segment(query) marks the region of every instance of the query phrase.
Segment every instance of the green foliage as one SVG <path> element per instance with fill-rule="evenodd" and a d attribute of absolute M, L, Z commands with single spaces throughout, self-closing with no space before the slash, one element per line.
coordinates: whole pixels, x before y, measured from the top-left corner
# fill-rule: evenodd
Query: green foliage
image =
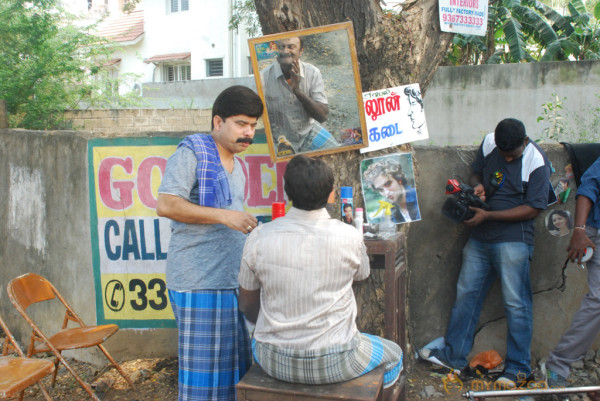
<path fill-rule="evenodd" d="M 548 140 L 558 142 L 570 142 L 579 143 L 600 142 L 600 106 L 596 105 L 590 105 L 582 110 L 574 111 L 565 111 L 563 104 L 566 97 L 561 98 L 556 94 L 552 93 L 552 101 L 542 104 L 543 112 L 537 119 L 537 123 L 543 123 L 547 126 L 541 131 Z M 600 94 L 595 96 L 600 100 Z"/>
<path fill-rule="evenodd" d="M 245 27 L 246 32 L 250 38 L 256 37 L 262 35 L 262 29 L 259 23 L 254 2 L 254 0 L 239 0 L 232 3 L 232 16 L 229 22 L 229 30 L 236 30 L 243 26 Z"/>
<path fill-rule="evenodd" d="M 102 69 L 103 61 L 116 49 L 102 39 L 89 34 L 91 27 L 77 27 L 74 20 L 58 7 L 58 0 L 1 0 L 0 5 L 0 98 L 6 99 L 10 126 L 17 128 L 40 129 L 52 129 L 61 127 L 63 120 L 63 110 L 77 107 L 82 103 L 93 105 L 126 102 L 127 97 L 122 98 L 106 88 L 115 88 L 117 84 L 102 76 L 107 73 Z"/>
<path fill-rule="evenodd" d="M 542 115 L 537 117 L 537 123 L 546 122 L 547 126 L 543 130 L 545 137 L 553 141 L 560 141 L 566 131 L 565 128 L 565 120 L 562 114 L 563 107 L 562 103 L 565 98 L 561 99 L 557 94 L 553 93 L 552 96 L 553 100 L 549 102 L 542 104 L 543 110 Z"/>
<path fill-rule="evenodd" d="M 500 63 L 544 61 L 556 61 L 574 59 L 600 59 L 600 27 L 598 22 L 600 13 L 599 2 L 594 8 L 594 15 L 588 12 L 582 0 L 571 0 L 566 4 L 569 14 L 565 16 L 538 0 L 500 0 L 490 3 L 488 10 L 488 29 L 486 37 L 455 34 L 454 43 L 447 56 L 447 63 L 452 65 L 467 64 Z"/>

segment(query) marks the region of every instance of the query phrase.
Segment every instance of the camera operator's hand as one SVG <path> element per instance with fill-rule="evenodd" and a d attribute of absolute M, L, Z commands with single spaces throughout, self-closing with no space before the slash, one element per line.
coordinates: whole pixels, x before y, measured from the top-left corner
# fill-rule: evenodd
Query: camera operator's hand
<path fill-rule="evenodd" d="M 485 194 L 485 190 L 483 184 L 479 183 L 473 187 L 474 193 L 474 195 L 479 197 L 481 200 L 485 202 L 486 198 Z"/>
<path fill-rule="evenodd" d="M 488 211 L 483 210 L 483 209 L 470 206 L 469 205 L 469 209 L 474 213 L 474 215 L 471 219 L 467 220 L 464 221 L 464 224 L 470 227 L 472 227 L 476 226 L 480 224 L 488 219 Z"/>

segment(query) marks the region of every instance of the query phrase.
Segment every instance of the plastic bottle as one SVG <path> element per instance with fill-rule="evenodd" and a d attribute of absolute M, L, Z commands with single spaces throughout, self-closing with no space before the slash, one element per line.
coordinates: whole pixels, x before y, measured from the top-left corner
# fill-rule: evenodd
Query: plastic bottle
<path fill-rule="evenodd" d="M 392 219 L 391 214 L 391 210 L 393 205 L 387 201 L 379 200 L 380 206 L 378 210 L 373 216 L 377 216 L 381 211 L 384 211 L 384 221 L 379 224 L 379 233 L 382 237 L 387 238 L 393 236 L 396 232 L 396 225 Z"/>
<path fill-rule="evenodd" d="M 363 222 L 364 224 L 363 209 L 361 208 L 356 208 L 355 213 L 355 218 L 354 223 L 355 221 L 355 226 L 359 231 L 362 235 L 363 231 Z"/>

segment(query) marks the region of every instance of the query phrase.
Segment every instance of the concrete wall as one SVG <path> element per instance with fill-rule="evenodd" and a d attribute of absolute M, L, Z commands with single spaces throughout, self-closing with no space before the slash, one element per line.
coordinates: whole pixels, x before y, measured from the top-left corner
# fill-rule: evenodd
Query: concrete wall
<path fill-rule="evenodd" d="M 0 197 L 0 257 L 0 312 L 19 338 L 27 338 L 29 330 L 10 304 L 5 292 L 7 280 L 29 271 L 42 274 L 58 285 L 86 322 L 95 323 L 95 300 L 89 289 L 94 288 L 90 233 L 90 215 L 87 156 L 87 141 L 96 136 L 89 132 L 37 132 L 17 130 L 0 130 L 0 187 L 4 196 Z M 467 179 L 469 165 L 475 153 L 475 147 L 415 147 L 418 196 L 423 220 L 411 224 L 408 236 L 409 284 L 409 342 L 417 348 L 444 332 L 450 307 L 454 299 L 456 279 L 460 268 L 460 253 L 468 234 L 464 227 L 449 222 L 440 214 L 446 179 L 457 175 Z M 543 356 L 555 343 L 566 327 L 585 290 L 585 271 L 570 265 L 567 271 L 567 285 L 564 293 L 557 290 L 561 280 L 561 270 L 568 238 L 554 238 L 543 228 L 543 219 L 539 217 L 536 238 L 536 250 L 532 267 L 535 324 L 532 350 L 536 358 Z M 176 332 L 173 328 L 147 330 L 121 330 L 106 344 L 118 359 L 175 355 L 177 345 Z M 476 339 L 475 350 L 495 349 L 504 353 L 505 332 L 501 298 L 495 287 L 485 304 L 481 320 L 481 329 Z M 562 171 L 567 162 L 567 154 L 558 146 L 546 148 L 557 171 Z M 34 316 L 58 328 L 62 318 L 50 314 L 50 309 L 32 309 Z M 104 363 L 97 353 L 76 354 L 81 359 Z M 573 211 L 574 201 L 572 196 L 567 204 L 559 206 Z M 160 136 L 182 136 L 180 132 L 160 133 Z M 138 138 L 151 135 L 137 133 Z"/>
<path fill-rule="evenodd" d="M 457 145 L 478 145 L 486 133 L 492 132 L 501 116 L 510 116 L 520 119 L 524 122 L 530 136 L 535 139 L 544 139 L 543 130 L 549 125 L 545 122 L 537 123 L 537 117 L 543 114 L 543 104 L 553 100 L 552 94 L 556 93 L 563 101 L 563 116 L 570 135 L 576 126 L 575 115 L 580 112 L 579 117 L 586 118 L 590 107 L 600 107 L 600 60 L 587 61 L 514 64 L 450 67 L 439 67 L 423 98 L 430 139 L 417 144 L 442 146 Z M 161 83 L 143 84 L 143 95 L 148 107 L 167 108 L 177 107 L 210 108 L 215 94 L 235 83 L 255 89 L 255 82 L 253 76 L 234 79 L 197 80 L 177 83 Z"/>
<path fill-rule="evenodd" d="M 428 143 L 441 146 L 454 145 L 478 145 L 486 133 L 492 132 L 501 117 L 514 117 L 523 121 L 531 138 L 543 139 L 543 129 L 549 125 L 545 123 L 536 123 L 537 117 L 543 114 L 542 104 L 550 102 L 554 92 L 561 98 L 565 97 L 562 111 L 569 135 L 576 126 L 574 113 L 581 112 L 580 117 L 590 117 L 586 112 L 591 107 L 600 107 L 600 61 L 591 61 L 534 63 L 450 67 L 439 67 L 427 90 L 424 99 L 425 111 L 430 139 Z"/>
<path fill-rule="evenodd" d="M 33 272 L 43 275 L 56 285 L 86 323 L 95 325 L 96 319 L 95 297 L 90 289 L 94 288 L 90 232 L 90 211 L 88 183 L 87 150 L 88 140 L 94 136 L 89 132 L 53 132 L 10 130 L 0 130 L 0 222 L 0 280 L 0 313 L 18 338 L 25 340 L 29 338 L 30 329 L 12 306 L 6 294 L 6 285 L 10 279 L 27 272 Z M 107 347 L 117 359 L 148 356 L 168 356 L 176 354 L 177 338 L 175 329 L 155 330 L 122 330 L 108 340 Z M 53 315 L 50 308 L 34 304 L 30 307 L 33 318 L 43 322 L 43 326 L 52 329 L 60 328 L 63 316 Z M 107 363 L 101 353 L 88 351 L 68 354 L 90 362 Z"/>
<path fill-rule="evenodd" d="M 256 91 L 255 79 L 252 75 L 247 77 L 233 78 L 221 78 L 205 79 L 177 82 L 161 82 L 147 83 L 143 84 L 143 100 L 149 107 L 160 108 L 176 108 L 211 109 L 216 95 L 228 87 L 234 85 L 244 85 Z"/>

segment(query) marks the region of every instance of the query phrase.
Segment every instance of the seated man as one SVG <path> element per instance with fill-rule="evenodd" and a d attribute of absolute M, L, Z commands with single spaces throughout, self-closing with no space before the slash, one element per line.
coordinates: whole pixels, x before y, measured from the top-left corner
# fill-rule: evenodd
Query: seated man
<path fill-rule="evenodd" d="M 362 236 L 355 228 L 329 216 L 325 208 L 334 183 L 333 172 L 323 161 L 297 155 L 288 163 L 284 177 L 286 194 L 294 204 L 286 216 L 255 228 L 245 244 L 239 277 L 240 287 L 240 308 L 249 320 L 256 323 L 252 344 L 254 359 L 266 373 L 280 380 L 297 383 L 317 384 L 343 382 L 365 374 L 381 364 L 385 366 L 384 386 L 389 397 L 402 369 L 402 349 L 392 341 L 358 332 L 355 321 L 357 312 L 356 303 L 352 288 L 353 280 L 365 280 L 370 272 L 368 258 Z"/>

